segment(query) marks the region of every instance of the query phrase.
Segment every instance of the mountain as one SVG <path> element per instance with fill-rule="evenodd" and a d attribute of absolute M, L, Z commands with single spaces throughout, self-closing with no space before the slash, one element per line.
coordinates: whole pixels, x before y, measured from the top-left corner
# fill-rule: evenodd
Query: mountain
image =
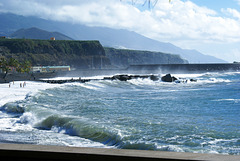
<path fill-rule="evenodd" d="M 195 50 L 186 50 L 169 43 L 160 42 L 143 36 L 132 31 L 114 29 L 103 27 L 89 27 L 84 25 L 53 21 L 34 17 L 27 17 L 11 14 L 6 13 L 2 13 L 0 16 L 2 23 L 0 23 L 0 35 L 8 36 L 17 30 L 21 28 L 28 28 L 35 27 L 40 28 L 44 30 L 51 31 L 56 31 L 64 34 L 76 40 L 99 40 L 102 45 L 108 47 L 114 47 L 131 49 L 140 50 L 145 50 L 161 52 L 173 54 L 177 54 L 191 63 L 222 63 L 226 61 L 219 59 L 212 56 L 205 55 Z"/>
<path fill-rule="evenodd" d="M 51 37 L 55 37 L 56 40 L 73 40 L 73 39 L 65 35 L 58 32 L 50 32 L 36 28 L 37 27 L 31 27 L 33 28 L 25 29 L 20 29 L 10 35 L 10 37 L 15 38 L 20 38 L 33 39 L 50 40 Z"/>

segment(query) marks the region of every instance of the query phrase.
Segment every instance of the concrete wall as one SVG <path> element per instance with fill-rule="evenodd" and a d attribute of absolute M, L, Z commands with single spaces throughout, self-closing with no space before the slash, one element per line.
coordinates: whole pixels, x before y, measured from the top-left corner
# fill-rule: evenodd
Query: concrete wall
<path fill-rule="evenodd" d="M 155 151 L 133 150 L 112 149 L 92 148 L 83 148 L 71 147 L 49 146 L 36 145 L 16 144 L 0 144 L 0 159 L 9 161 L 14 160 L 20 161 L 25 160 L 25 161 L 32 160 L 36 161 L 41 160 L 47 161 L 54 160 L 63 161 L 67 160 L 74 161 L 80 160 L 89 161 L 101 160 L 106 161 L 123 161 L 127 160 L 132 161 L 144 161 L 151 160 L 149 161 L 159 160 L 159 161 L 163 160 L 176 161 L 189 160 L 198 161 L 202 160 L 223 161 L 240 161 L 240 156 L 227 155 L 205 154 L 184 153 L 168 152 Z"/>
<path fill-rule="evenodd" d="M 166 73 L 191 73 L 210 72 L 215 72 L 234 71 L 240 71 L 240 64 L 238 63 L 226 63 L 224 64 L 165 64 L 147 65 L 131 65 L 128 69 L 128 71 L 138 71 L 149 72 L 147 71 Z"/>

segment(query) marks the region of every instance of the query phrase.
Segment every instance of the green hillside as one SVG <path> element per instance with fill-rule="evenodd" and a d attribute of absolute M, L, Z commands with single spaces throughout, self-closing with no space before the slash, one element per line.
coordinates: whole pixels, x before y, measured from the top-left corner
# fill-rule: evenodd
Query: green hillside
<path fill-rule="evenodd" d="M 21 62 L 28 60 L 35 66 L 40 65 L 46 66 L 47 65 L 69 65 L 76 68 L 97 68 L 106 67 L 110 65 L 110 60 L 105 56 L 105 52 L 101 44 L 97 41 L 75 41 L 57 40 L 53 41 L 49 40 L 43 40 L 21 39 L 8 39 L 0 38 L 0 55 L 8 59 L 12 58 L 16 59 Z"/>

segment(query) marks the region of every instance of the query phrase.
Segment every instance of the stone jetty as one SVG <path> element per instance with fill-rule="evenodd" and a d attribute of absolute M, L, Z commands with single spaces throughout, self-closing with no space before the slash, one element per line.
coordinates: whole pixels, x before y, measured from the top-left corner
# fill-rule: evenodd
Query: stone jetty
<path fill-rule="evenodd" d="M 40 80 L 38 81 L 47 83 L 56 84 L 70 83 L 74 82 L 85 83 L 90 81 L 99 80 L 113 80 L 126 81 L 134 79 L 138 79 L 138 78 L 142 79 L 146 79 L 148 78 L 154 81 L 155 81 L 159 80 L 159 76 L 155 75 L 116 75 L 109 77 L 105 77 L 101 79 L 81 79 L 83 78 L 73 79 L 59 80 L 50 79 L 46 80 Z"/>
<path fill-rule="evenodd" d="M 124 75 L 116 75 L 108 77 L 104 77 L 101 79 L 83 79 L 79 77 L 78 79 L 73 79 L 56 80 L 52 79 L 44 80 L 38 80 L 38 81 L 52 84 L 56 84 L 71 83 L 75 82 L 84 83 L 92 81 L 107 80 L 109 80 L 114 81 L 112 80 L 126 81 L 134 79 L 149 79 L 153 81 L 157 81 L 161 80 L 163 82 L 174 82 L 179 83 L 183 82 L 180 78 L 180 80 L 170 74 L 166 74 L 165 76 L 159 77 L 159 75 L 126 75 L 122 74 Z M 197 82 L 197 80 L 193 79 L 188 80 L 191 82 Z M 185 83 L 187 82 L 186 80 L 184 81 Z"/>

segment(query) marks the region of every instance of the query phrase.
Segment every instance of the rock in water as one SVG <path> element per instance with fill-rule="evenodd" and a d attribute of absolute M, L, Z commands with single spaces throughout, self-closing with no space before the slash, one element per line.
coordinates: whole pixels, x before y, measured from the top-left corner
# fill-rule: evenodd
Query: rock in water
<path fill-rule="evenodd" d="M 115 80 L 126 81 L 131 79 L 132 78 L 127 75 L 116 75 L 112 77 L 114 81 L 115 78 Z"/>
<path fill-rule="evenodd" d="M 197 80 L 195 79 L 190 79 L 191 82 L 197 82 Z"/>
<path fill-rule="evenodd" d="M 178 79 L 176 78 L 171 76 L 171 74 L 168 74 L 164 76 L 160 79 L 164 82 L 173 82 Z"/>
<path fill-rule="evenodd" d="M 151 75 L 150 78 L 152 81 L 158 81 L 159 79 L 160 78 L 154 75 Z"/>

